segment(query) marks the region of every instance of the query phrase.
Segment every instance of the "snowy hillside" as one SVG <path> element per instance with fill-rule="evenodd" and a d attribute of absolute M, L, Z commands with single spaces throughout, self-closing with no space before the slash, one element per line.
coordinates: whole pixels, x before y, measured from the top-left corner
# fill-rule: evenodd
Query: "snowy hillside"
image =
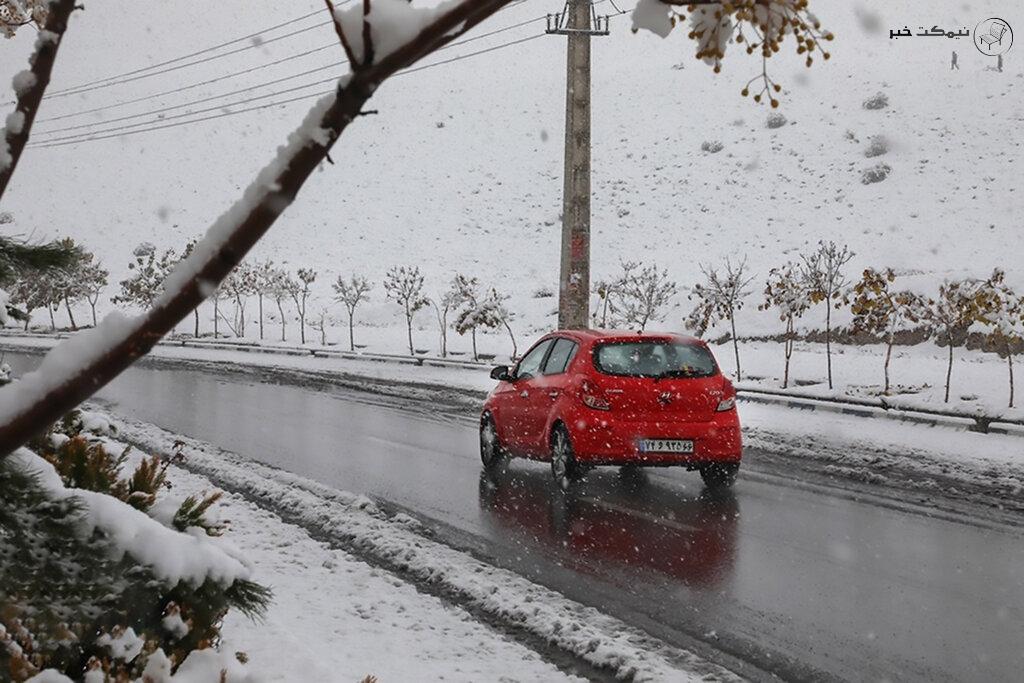
<path fill-rule="evenodd" d="M 945 277 L 986 273 L 998 265 L 1008 269 L 1010 282 L 1024 286 L 1024 276 L 1006 248 L 1019 242 L 1024 96 L 1023 47 L 1010 51 L 1002 74 L 966 40 L 889 40 L 890 26 L 931 24 L 960 28 L 996 14 L 1024 27 L 1024 12 L 1005 3 L 924 2 L 860 3 L 814 0 L 815 11 L 836 37 L 831 61 L 805 69 L 788 44 L 769 69 L 785 88 L 780 109 L 789 124 L 774 130 L 765 125 L 770 110 L 738 94 L 760 63 L 733 49 L 719 75 L 692 58 L 692 45 L 681 31 L 664 40 L 649 34 L 630 35 L 628 15 L 612 19 L 612 36 L 594 41 L 593 276 L 612 276 L 621 258 L 659 263 L 683 286 L 697 281 L 699 263 L 747 254 L 761 284 L 766 271 L 822 238 L 849 243 L 857 253 L 850 274 L 868 266 L 895 266 L 929 292 Z M 512 293 L 522 333 L 551 325 L 554 300 L 531 297 L 538 288 L 556 289 L 560 222 L 565 38 L 543 35 L 543 13 L 560 10 L 560 3 L 528 0 L 507 9 L 477 30 L 475 36 L 537 20 L 439 53 L 427 63 L 466 58 L 394 78 L 372 102 L 380 113 L 357 122 L 333 154 L 336 163 L 317 174 L 254 255 L 321 270 L 318 294 L 329 297 L 328 280 L 359 272 L 378 282 L 365 315 L 376 324 L 398 323 L 398 308 L 385 303 L 379 280 L 392 264 L 421 265 L 432 291 L 440 290 L 457 269 Z M 170 124 L 324 91 L 324 83 L 239 105 L 232 103 L 321 81 L 342 71 L 340 67 L 254 88 L 341 60 L 340 47 L 328 48 L 228 79 L 224 76 L 334 43 L 330 25 L 283 36 L 323 21 L 321 14 L 173 66 L 173 70 L 76 95 L 59 96 L 57 91 L 143 67 L 265 29 L 321 8 L 315 0 L 276 4 L 223 0 L 208 7 L 201 19 L 183 17 L 178 4 L 109 0 L 75 16 L 41 119 L 35 143 L 141 123 Z M 307 99 L 282 106 L 105 140 L 33 149 L 26 155 L 5 203 L 20 232 L 39 238 L 69 235 L 94 248 L 116 280 L 124 275 L 133 247 L 142 240 L 177 249 L 225 209 L 310 106 Z M 0 81 L 21 69 L 33 37 L 27 33 L 0 44 Z M 70 115 L 214 79 L 219 82 L 88 114 Z M 777 321 L 748 307 L 745 329 L 775 331 Z M 122 121 L 112 120 L 245 89 L 243 93 Z M 862 172 L 882 162 L 892 169 L 883 182 L 862 184 Z M 864 153 L 877 135 L 886 139 L 889 152 L 869 159 Z M 861 103 L 880 91 L 888 96 L 889 107 L 869 111 Z M 949 71 L 951 49 L 959 51 L 961 71 Z M 482 54 L 470 54 L 533 36 L 538 38 Z M 723 143 L 717 154 L 700 150 L 705 140 Z M 681 311 L 676 310 L 666 325 L 677 326 Z"/>

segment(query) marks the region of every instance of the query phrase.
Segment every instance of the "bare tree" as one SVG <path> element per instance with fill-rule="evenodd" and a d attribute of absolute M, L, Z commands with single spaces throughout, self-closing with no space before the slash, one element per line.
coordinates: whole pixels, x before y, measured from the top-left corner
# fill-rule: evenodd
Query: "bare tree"
<path fill-rule="evenodd" d="M 746 275 L 746 258 L 734 264 L 727 257 L 723 273 L 709 266 L 701 265 L 701 271 L 704 276 L 704 282 L 695 284 L 689 299 L 697 299 L 697 305 L 688 318 L 689 325 L 698 330 L 702 336 L 709 326 L 719 321 L 728 321 L 730 326 L 730 335 L 734 349 L 737 380 L 742 380 L 740 358 L 735 321 L 736 312 L 742 309 L 745 300 L 751 293 L 748 287 L 754 278 Z"/>
<path fill-rule="evenodd" d="M 63 302 L 66 312 L 71 330 L 78 330 L 72 307 L 85 298 L 86 292 L 82 278 L 85 265 L 93 260 L 93 255 L 88 253 L 71 238 L 66 238 L 61 241 L 62 248 L 76 255 L 74 259 L 64 267 L 52 271 L 53 298 L 52 307 L 57 308 Z"/>
<path fill-rule="evenodd" d="M 928 326 L 931 333 L 938 336 L 948 348 L 948 360 L 945 387 L 944 402 L 949 402 L 955 347 L 963 344 L 969 327 L 976 322 L 982 322 L 989 312 L 988 308 L 991 302 L 984 282 L 973 279 L 958 281 L 948 281 L 940 286 L 938 297 L 934 299 L 928 299 L 921 312 L 921 318 Z"/>
<path fill-rule="evenodd" d="M 883 393 L 888 395 L 890 391 L 890 364 L 896 331 L 906 322 L 917 322 L 921 309 L 921 301 L 917 295 L 908 291 L 895 291 L 890 287 L 896 280 L 895 272 L 891 268 L 881 272 L 869 268 L 864 271 L 861 279 L 854 287 L 851 307 L 854 329 L 884 336 L 886 347 L 884 366 L 884 384 Z"/>
<path fill-rule="evenodd" d="M 96 306 L 100 295 L 108 284 L 109 272 L 99 263 L 93 261 L 93 255 L 89 254 L 88 260 L 82 268 L 80 276 L 85 297 L 90 306 L 93 327 L 97 326 Z"/>
<path fill-rule="evenodd" d="M 369 299 L 369 293 L 372 289 L 372 286 L 365 277 L 354 275 L 347 282 L 339 275 L 332 286 L 336 295 L 335 300 L 340 302 L 345 306 L 348 316 L 348 324 L 350 347 L 351 352 L 355 350 L 354 339 L 354 321 L 355 311 L 359 304 Z"/>
<path fill-rule="evenodd" d="M 826 349 L 828 386 L 832 390 L 833 384 L 831 352 L 831 313 L 834 308 L 839 309 L 843 303 L 842 293 L 847 283 L 843 268 L 855 255 L 846 245 L 839 247 L 833 242 L 819 241 L 817 250 L 811 254 L 803 256 L 802 275 L 811 303 L 824 303 L 826 310 Z"/>
<path fill-rule="evenodd" d="M 462 303 L 462 296 L 455 279 L 449 284 L 449 289 L 436 298 L 431 299 L 431 303 L 434 308 L 438 323 L 439 329 L 439 334 L 440 350 L 442 358 L 447 358 L 447 345 L 448 315 Z"/>
<path fill-rule="evenodd" d="M 151 243 L 146 242 L 137 246 L 133 252 L 134 261 L 127 265 L 132 274 L 120 283 L 120 293 L 112 297 L 112 302 L 119 305 L 135 305 L 145 310 L 150 309 L 163 290 L 165 280 L 178 261 L 175 251 L 169 248 L 158 256 L 156 247 Z"/>
<path fill-rule="evenodd" d="M 774 307 L 778 312 L 779 319 L 785 323 L 784 346 L 785 361 L 783 383 L 783 389 L 788 387 L 791 358 L 793 354 L 796 337 L 795 326 L 796 320 L 802 316 L 809 307 L 806 292 L 796 264 L 788 263 L 781 267 L 772 269 L 769 274 L 764 293 L 765 301 L 759 308 L 764 311 Z"/>
<path fill-rule="evenodd" d="M 282 269 L 274 269 L 271 276 L 271 281 L 269 293 L 275 302 L 278 312 L 281 329 L 281 342 L 287 341 L 286 336 L 286 327 L 287 317 L 284 310 L 284 302 L 290 298 L 291 292 L 298 288 L 298 284 L 293 279 L 288 272 Z"/>
<path fill-rule="evenodd" d="M 325 307 L 320 307 L 315 318 L 311 320 L 308 324 L 310 328 L 319 333 L 321 346 L 327 346 L 327 338 L 326 334 L 328 326 L 329 318 L 328 309 Z"/>
<path fill-rule="evenodd" d="M 300 340 L 301 344 L 306 344 L 305 330 L 306 324 L 307 302 L 311 289 L 311 285 L 315 280 L 317 275 L 316 271 L 306 268 L 299 268 L 296 272 L 296 279 L 289 279 L 289 286 L 288 293 L 292 299 L 297 311 L 300 330 Z"/>
<path fill-rule="evenodd" d="M 220 335 L 219 331 L 221 320 L 227 325 L 232 334 L 237 337 L 237 331 L 234 323 L 223 314 L 221 310 L 220 302 L 230 297 L 224 287 L 224 282 L 214 288 L 209 296 L 213 304 L 213 314 L 212 318 L 214 339 L 219 339 Z"/>
<path fill-rule="evenodd" d="M 253 291 L 257 297 L 258 305 L 259 331 L 259 337 L 261 341 L 264 339 L 264 300 L 266 296 L 271 296 L 275 283 L 276 270 L 272 261 L 266 260 L 256 265 L 253 269 L 253 276 L 252 285 Z"/>
<path fill-rule="evenodd" d="M 363 106 L 387 79 L 470 31 L 513 0 L 458 0 L 425 13 L 419 7 L 391 7 L 404 15 L 395 19 L 412 29 L 400 34 L 370 25 L 371 0 L 335 11 L 330 0 L 326 0 L 352 73 L 342 76 L 337 89 L 317 102 L 272 163 L 263 169 L 238 202 L 217 221 L 191 257 L 178 268 L 161 298 L 140 319 L 128 324 L 114 319 L 74 343 L 88 349 L 72 367 L 44 360 L 40 370 L 18 383 L 18 398 L 8 390 L 0 390 L 0 453 L 9 453 L 124 371 L 198 306 L 259 241 L 296 197 L 307 179 L 318 169 L 349 124 L 363 113 Z M 744 5 L 715 5 L 722 18 L 714 22 L 733 27 L 722 41 L 723 31 L 713 31 L 717 43 L 708 43 L 704 31 L 690 33 L 700 46 L 697 57 L 718 64 L 728 40 L 745 26 L 765 36 L 764 58 L 770 57 L 789 34 L 798 37 L 800 52 L 819 50 L 821 41 L 831 39 L 810 13 L 805 0 L 775 0 L 792 18 L 787 22 L 776 21 L 773 12 L 752 12 Z M 664 35 L 674 26 L 666 4 L 664 21 L 653 27 L 645 16 L 643 26 Z M 389 43 L 378 52 L 375 30 Z M 808 49 L 808 36 L 815 38 Z"/>
<path fill-rule="evenodd" d="M 189 258 L 195 249 L 198 243 L 198 238 L 192 238 L 185 245 L 180 259 L 183 261 Z M 199 305 L 193 310 L 194 326 L 193 336 L 198 339 L 200 335 L 200 318 Z"/>
<path fill-rule="evenodd" d="M 233 330 L 238 337 L 244 337 L 246 332 L 246 322 L 245 311 L 248 298 L 256 293 L 256 282 L 257 274 L 253 267 L 243 262 L 224 280 L 222 287 L 228 297 L 234 301 L 235 305 Z"/>
<path fill-rule="evenodd" d="M 384 282 L 384 286 L 387 296 L 400 305 L 403 309 L 407 326 L 408 338 L 408 344 L 410 355 L 415 355 L 413 343 L 412 324 L 415 313 L 428 305 L 429 299 L 423 295 L 424 278 L 417 266 L 409 268 L 402 266 L 392 268 L 387 272 Z"/>
<path fill-rule="evenodd" d="M 489 321 L 481 315 L 481 302 L 482 296 L 479 291 L 479 280 L 475 277 L 470 277 L 457 273 L 452 280 L 452 286 L 455 304 L 458 308 L 454 328 L 461 337 L 468 331 L 471 336 L 473 360 L 478 360 L 477 329 L 482 326 L 490 326 L 484 323 Z"/>
<path fill-rule="evenodd" d="M 660 270 L 654 265 L 642 266 L 635 262 L 625 262 L 621 264 L 623 272 L 607 293 L 607 297 L 612 301 L 612 311 L 623 325 L 644 330 L 650 321 L 663 319 L 662 310 L 670 304 L 677 291 L 677 284 L 669 278 L 667 270 Z"/>
<path fill-rule="evenodd" d="M 512 353 L 510 359 L 515 360 L 518 356 L 518 345 L 510 323 L 515 319 L 515 314 L 508 308 L 507 303 L 510 297 L 507 295 L 499 293 L 496 288 L 492 288 L 484 304 L 493 310 L 493 317 L 505 328 L 509 335 L 512 345 Z"/>
<path fill-rule="evenodd" d="M 615 313 L 613 298 L 618 281 L 611 281 L 600 279 L 594 282 L 592 289 L 594 294 L 598 295 L 600 314 L 596 308 L 593 314 L 593 319 L 595 326 L 602 328 L 607 328 L 609 323 L 609 316 Z"/>
<path fill-rule="evenodd" d="M 1013 358 L 1017 349 L 1024 345 L 1024 295 L 1018 295 L 1005 282 L 1005 273 L 998 268 L 987 282 L 980 322 L 988 328 L 988 341 L 998 354 L 1005 357 L 1008 365 L 1009 381 L 1009 396 L 1008 407 L 1013 409 L 1015 401 L 1014 374 Z"/>

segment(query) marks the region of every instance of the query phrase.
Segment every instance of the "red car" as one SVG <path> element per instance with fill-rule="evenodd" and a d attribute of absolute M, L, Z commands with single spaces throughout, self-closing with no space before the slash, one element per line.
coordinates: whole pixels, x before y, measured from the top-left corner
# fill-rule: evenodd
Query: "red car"
<path fill-rule="evenodd" d="M 708 346 L 702 340 L 671 334 L 574 330 L 553 332 L 536 343 L 513 368 L 497 366 L 490 376 L 500 381 L 484 404 L 480 425 L 481 458 L 486 469 L 498 468 L 510 456 L 550 461 L 555 482 L 564 489 L 588 469 L 598 465 L 678 466 L 699 470 L 707 487 L 731 486 L 737 474 L 742 452 L 740 428 L 733 384 L 723 376 Z"/>

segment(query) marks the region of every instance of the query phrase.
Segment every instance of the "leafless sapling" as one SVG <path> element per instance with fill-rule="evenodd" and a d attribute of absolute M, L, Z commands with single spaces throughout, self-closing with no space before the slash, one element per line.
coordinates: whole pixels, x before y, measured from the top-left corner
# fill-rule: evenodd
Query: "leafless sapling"
<path fill-rule="evenodd" d="M 395 266 L 387 272 L 384 282 L 384 287 L 388 298 L 394 301 L 402 307 L 407 327 L 409 354 L 415 356 L 412 331 L 412 325 L 415 314 L 429 304 L 429 299 L 423 294 L 424 278 L 418 267 Z"/>
<path fill-rule="evenodd" d="M 364 277 L 353 274 L 347 282 L 340 274 L 332 286 L 335 293 L 335 301 L 341 302 L 345 307 L 348 317 L 348 327 L 351 352 L 355 350 L 354 337 L 354 320 L 356 308 L 362 303 L 369 299 L 369 293 L 372 289 L 372 284 Z"/>
<path fill-rule="evenodd" d="M 816 250 L 812 254 L 802 256 L 802 275 L 808 295 L 812 303 L 824 303 L 826 310 L 826 343 L 827 377 L 829 389 L 833 389 L 833 381 L 831 351 L 831 317 L 833 308 L 839 309 L 843 304 L 843 291 L 847 283 L 844 267 L 856 255 L 845 245 L 839 247 L 833 242 L 820 241 Z"/>
<path fill-rule="evenodd" d="M 751 293 L 749 286 L 754 278 L 747 275 L 746 258 L 734 263 L 727 257 L 722 273 L 712 266 L 701 265 L 700 269 L 704 277 L 704 282 L 695 284 L 688 298 L 697 300 L 695 308 L 688 317 L 688 325 L 703 335 L 710 326 L 719 321 L 728 321 L 735 359 L 737 380 L 742 380 L 741 365 L 735 319 L 736 312 L 742 309 L 746 299 Z"/>

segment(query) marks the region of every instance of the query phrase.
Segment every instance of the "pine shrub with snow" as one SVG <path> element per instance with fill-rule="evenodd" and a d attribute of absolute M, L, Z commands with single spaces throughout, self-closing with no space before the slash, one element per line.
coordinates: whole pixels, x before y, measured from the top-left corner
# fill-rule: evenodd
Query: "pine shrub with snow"
<path fill-rule="evenodd" d="M 226 612 L 233 607 L 257 619 L 265 610 L 271 593 L 250 579 L 248 566 L 231 552 L 209 540 L 224 528 L 209 516 L 218 494 L 184 500 L 165 524 L 155 511 L 158 497 L 166 496 L 168 463 L 155 456 L 140 459 L 127 476 L 129 452 L 112 453 L 108 423 L 76 412 L 26 448 L 0 461 L 0 526 L 5 530 L 0 536 L 0 668 L 7 680 L 24 681 L 41 672 L 81 679 L 163 681 L 195 652 L 202 658 L 215 655 L 209 648 L 220 639 L 220 625 Z"/>

